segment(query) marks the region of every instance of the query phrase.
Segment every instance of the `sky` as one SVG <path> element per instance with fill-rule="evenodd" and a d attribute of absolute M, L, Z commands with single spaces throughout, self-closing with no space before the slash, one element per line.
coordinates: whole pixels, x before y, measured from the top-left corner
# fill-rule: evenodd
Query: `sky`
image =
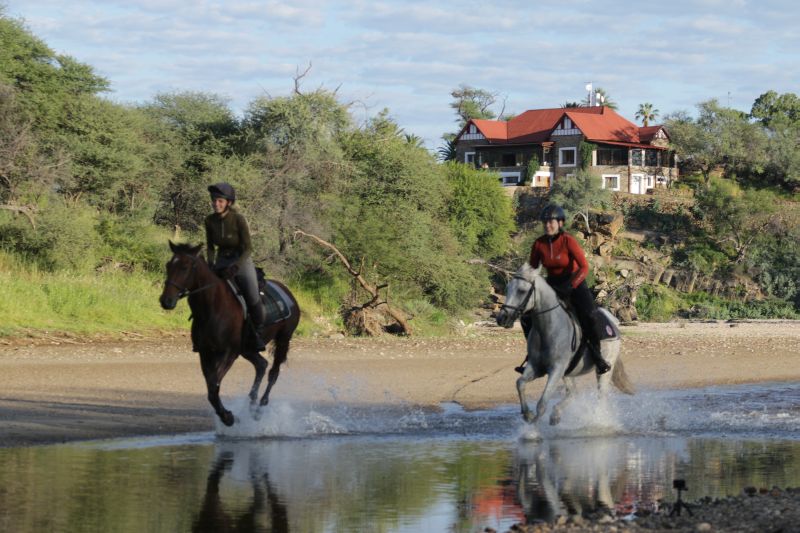
<path fill-rule="evenodd" d="M 651 103 L 663 115 L 678 111 L 694 112 L 697 104 L 715 97 L 723 104 L 748 112 L 754 100 L 765 91 L 800 92 L 800 5 L 794 0 L 675 0 L 656 2 L 562 0 L 558 2 L 527 1 L 307 0 L 70 0 L 0 0 L 6 15 L 23 20 L 27 27 L 56 51 L 88 64 L 111 82 L 110 100 L 129 104 L 145 103 L 161 92 L 200 91 L 222 95 L 240 116 L 256 97 L 290 95 L 296 75 L 311 67 L 301 81 L 301 90 L 312 91 L 320 87 L 336 90 L 341 101 L 350 104 L 355 121 L 361 123 L 386 108 L 405 131 L 420 136 L 432 150 L 441 144 L 441 135 L 458 129 L 449 93 L 463 83 L 498 94 L 497 112 L 520 113 L 528 109 L 553 108 L 585 97 L 587 82 L 604 89 L 624 116 L 632 121 L 640 103 Z"/>

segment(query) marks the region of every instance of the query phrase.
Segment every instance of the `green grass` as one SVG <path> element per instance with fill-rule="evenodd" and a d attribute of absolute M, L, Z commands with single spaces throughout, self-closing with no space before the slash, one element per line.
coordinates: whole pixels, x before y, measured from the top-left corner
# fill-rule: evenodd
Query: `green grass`
<path fill-rule="evenodd" d="M 33 337 L 66 335 L 97 336 L 115 338 L 131 333 L 148 336 L 166 332 L 175 333 L 189 331 L 189 306 L 182 300 L 174 311 L 163 311 L 158 300 L 163 287 L 163 276 L 157 273 L 112 271 L 104 273 L 42 270 L 33 263 L 0 251 L 0 337 Z M 296 336 L 326 335 L 343 331 L 341 307 L 351 289 L 348 279 L 322 276 L 289 281 L 288 285 L 297 299 L 302 311 L 301 320 Z M 458 319 L 421 298 L 406 294 L 391 298 L 390 304 L 402 309 L 412 317 L 411 325 L 416 336 L 444 336 L 452 334 L 457 326 Z M 360 303 L 367 300 L 365 293 L 359 293 Z"/>
<path fill-rule="evenodd" d="M 22 336 L 43 333 L 92 334 L 112 334 L 126 332 L 144 333 L 187 328 L 188 308 L 183 306 L 172 312 L 162 310 L 158 301 L 163 285 L 163 280 L 153 275 L 120 273 L 97 273 L 45 272 L 16 263 L 3 255 L 0 259 L 0 336 Z"/>
<path fill-rule="evenodd" d="M 777 299 L 767 299 L 759 301 L 737 301 L 724 299 L 701 292 L 687 294 L 662 286 L 646 285 L 641 286 L 637 297 L 636 308 L 640 320 L 647 322 L 665 322 L 675 318 L 689 318 L 722 320 L 737 319 L 760 319 L 777 318 L 796 319 L 800 317 L 790 302 Z"/>

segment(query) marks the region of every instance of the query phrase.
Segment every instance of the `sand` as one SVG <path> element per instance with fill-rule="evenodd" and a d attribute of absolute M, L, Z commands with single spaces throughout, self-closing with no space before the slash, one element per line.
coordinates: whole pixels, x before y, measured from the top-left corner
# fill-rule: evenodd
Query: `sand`
<path fill-rule="evenodd" d="M 5 340 L 0 346 L 0 446 L 7 447 L 91 439 L 211 431 L 214 427 L 213 413 L 208 405 L 197 354 L 191 352 L 188 336 L 118 342 L 80 342 L 52 339 L 45 341 Z M 519 330 L 480 327 L 466 329 L 461 336 L 432 339 L 387 337 L 376 339 L 316 338 L 295 340 L 272 399 L 314 402 L 346 402 L 354 404 L 404 404 L 436 408 L 443 402 L 457 402 L 469 409 L 516 403 L 514 366 L 520 363 L 525 346 Z M 623 327 L 622 361 L 632 382 L 641 389 L 687 388 L 721 384 L 800 380 L 800 322 L 784 321 L 645 324 Z M 245 395 L 253 378 L 252 365 L 240 358 L 222 384 L 223 402 Z M 533 398 L 541 391 L 542 379 L 528 388 Z M 593 377 L 580 378 L 579 386 L 590 387 Z"/>

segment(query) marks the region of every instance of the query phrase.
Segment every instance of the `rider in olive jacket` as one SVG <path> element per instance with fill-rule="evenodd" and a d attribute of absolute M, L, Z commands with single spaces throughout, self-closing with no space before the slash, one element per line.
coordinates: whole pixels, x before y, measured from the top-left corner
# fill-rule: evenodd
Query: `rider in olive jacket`
<path fill-rule="evenodd" d="M 251 256 L 252 249 L 250 233 L 245 217 L 233 207 L 236 199 L 235 191 L 231 185 L 223 182 L 207 187 L 211 196 L 214 212 L 206 217 L 204 221 L 207 243 L 207 259 L 210 266 L 225 277 L 233 276 L 244 297 L 256 334 L 257 347 L 260 351 L 265 349 L 265 344 L 258 333 L 266 322 L 266 310 L 260 296 L 255 268 Z"/>

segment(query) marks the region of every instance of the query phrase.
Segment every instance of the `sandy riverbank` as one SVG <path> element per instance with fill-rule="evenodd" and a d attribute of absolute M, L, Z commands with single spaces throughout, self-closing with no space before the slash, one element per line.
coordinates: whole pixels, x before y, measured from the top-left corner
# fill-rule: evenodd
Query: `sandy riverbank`
<path fill-rule="evenodd" d="M 148 435 L 212 430 L 213 421 L 196 355 L 190 351 L 188 337 L 120 342 L 27 344 L 19 341 L 0 347 L 0 420 L 0 447 L 136 435 Z M 516 402 L 513 367 L 519 363 L 524 349 L 520 332 L 491 328 L 469 331 L 468 335 L 444 339 L 304 339 L 295 341 L 272 397 L 299 401 L 367 403 L 403 403 L 433 407 L 448 400 L 473 408 Z M 639 389 L 699 387 L 714 384 L 800 380 L 800 322 L 776 322 L 643 324 L 624 328 L 623 361 L 630 377 Z M 252 366 L 240 359 L 223 384 L 223 401 L 245 394 L 252 380 Z M 542 389 L 540 380 L 529 390 L 534 396 Z M 589 377 L 581 379 L 582 386 L 589 386 Z"/>

